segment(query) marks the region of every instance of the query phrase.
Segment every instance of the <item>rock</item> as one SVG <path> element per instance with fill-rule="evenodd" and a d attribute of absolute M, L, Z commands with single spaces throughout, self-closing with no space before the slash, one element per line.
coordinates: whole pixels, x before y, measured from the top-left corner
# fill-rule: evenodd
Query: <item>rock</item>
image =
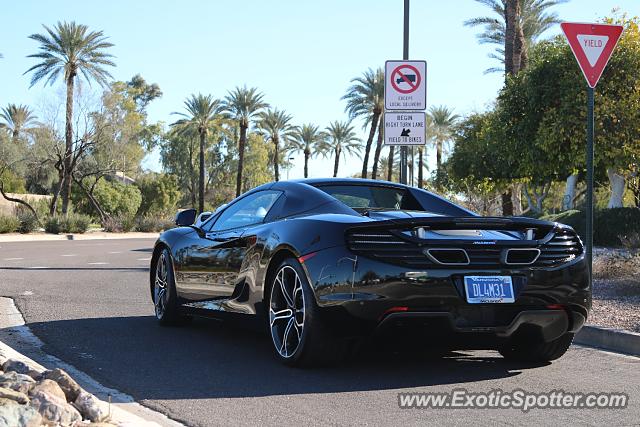
<path fill-rule="evenodd" d="M 25 404 L 29 402 L 29 397 L 25 394 L 8 388 L 0 387 L 0 398 L 9 399 L 21 404 Z"/>
<path fill-rule="evenodd" d="M 45 425 L 56 426 L 72 426 L 76 423 L 82 421 L 81 415 L 74 407 L 67 403 L 63 396 L 62 398 L 43 391 L 36 391 L 31 397 L 30 405 L 37 410 L 42 417 L 42 421 Z"/>
<path fill-rule="evenodd" d="M 16 372 L 20 374 L 28 375 L 37 380 L 41 376 L 40 372 L 33 370 L 30 366 L 23 362 L 19 360 L 15 359 L 7 359 L 2 366 L 2 367 L 5 372 Z"/>
<path fill-rule="evenodd" d="M 88 419 L 92 422 L 98 422 L 106 420 L 109 416 L 108 412 L 101 407 L 100 402 L 95 396 L 83 390 L 78 396 L 74 403 L 76 408 L 80 411 L 84 419 Z"/>
<path fill-rule="evenodd" d="M 79 395 L 83 390 L 74 379 L 69 376 L 64 370 L 57 368 L 53 370 L 44 371 L 43 378 L 55 381 L 60 387 L 63 391 L 65 395 L 68 402 L 75 402 Z"/>
<path fill-rule="evenodd" d="M 28 395 L 30 391 L 35 384 L 35 380 L 28 375 L 20 374 L 16 372 L 6 372 L 0 376 L 0 387 L 8 388 Z"/>
<path fill-rule="evenodd" d="M 32 396 L 39 392 L 44 392 L 63 400 L 66 402 L 66 396 L 61 387 L 54 381 L 49 379 L 45 379 L 40 381 L 32 388 L 31 392 Z"/>
<path fill-rule="evenodd" d="M 38 427 L 42 425 L 42 417 L 34 408 L 28 405 L 22 405 L 13 400 L 0 398 L 0 426 Z"/>

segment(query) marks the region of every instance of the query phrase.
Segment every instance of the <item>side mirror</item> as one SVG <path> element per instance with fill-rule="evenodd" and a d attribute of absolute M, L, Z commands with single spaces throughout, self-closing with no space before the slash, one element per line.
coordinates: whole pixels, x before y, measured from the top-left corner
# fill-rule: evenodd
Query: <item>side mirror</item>
<path fill-rule="evenodd" d="M 197 218 L 194 225 L 198 227 L 201 227 L 201 225 L 213 215 L 213 214 L 214 213 L 206 211 L 208 212 L 202 212 Z"/>
<path fill-rule="evenodd" d="M 196 209 L 187 209 L 180 211 L 176 214 L 175 222 L 177 226 L 189 226 L 194 224 L 196 217 Z"/>

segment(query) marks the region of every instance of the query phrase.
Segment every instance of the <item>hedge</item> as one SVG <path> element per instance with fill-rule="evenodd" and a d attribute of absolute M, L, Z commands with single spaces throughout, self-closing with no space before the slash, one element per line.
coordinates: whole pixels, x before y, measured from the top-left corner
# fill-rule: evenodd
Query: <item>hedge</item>
<path fill-rule="evenodd" d="M 615 247 L 621 246 L 620 236 L 627 237 L 635 233 L 640 233 L 640 209 L 636 208 L 614 208 L 610 209 L 595 210 L 594 215 L 594 245 L 600 246 Z M 586 227 L 586 211 L 571 210 L 556 214 L 543 216 L 540 219 L 558 222 L 569 225 L 574 228 L 579 235 L 584 239 Z"/>

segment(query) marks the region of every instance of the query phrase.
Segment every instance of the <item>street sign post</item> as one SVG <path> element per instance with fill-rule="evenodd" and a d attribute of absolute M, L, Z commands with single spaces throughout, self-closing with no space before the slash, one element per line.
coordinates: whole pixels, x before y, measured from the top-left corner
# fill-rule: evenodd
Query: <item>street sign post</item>
<path fill-rule="evenodd" d="M 586 196 L 587 200 L 586 236 L 586 257 L 588 265 L 590 278 L 592 270 L 593 238 L 593 173 L 594 151 L 594 90 L 614 50 L 623 31 L 623 27 L 616 25 L 593 24 L 585 23 L 562 23 L 561 26 L 573 53 L 583 73 L 588 85 L 587 92 L 587 143 L 586 152 L 587 186 Z"/>
<path fill-rule="evenodd" d="M 412 146 L 425 144 L 425 130 L 426 116 L 425 112 L 385 112 L 384 117 L 384 144 L 389 145 Z"/>

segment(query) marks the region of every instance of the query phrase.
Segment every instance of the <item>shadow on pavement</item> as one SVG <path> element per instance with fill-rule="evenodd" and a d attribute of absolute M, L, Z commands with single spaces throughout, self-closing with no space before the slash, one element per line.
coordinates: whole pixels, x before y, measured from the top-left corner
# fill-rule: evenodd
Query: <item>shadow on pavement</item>
<path fill-rule="evenodd" d="M 149 271 L 149 267 L 6 267 L 0 266 L 0 270 L 9 270 L 40 271 Z"/>
<path fill-rule="evenodd" d="M 197 319 L 187 326 L 178 328 L 159 327 L 153 316 L 96 318 L 33 323 L 27 326 L 46 344 L 44 350 L 74 365 L 92 376 L 103 384 L 132 395 L 137 399 L 190 399 L 236 397 L 249 397 L 309 393 L 328 393 L 394 389 L 423 386 L 481 381 L 518 375 L 522 369 L 531 367 L 506 362 L 500 357 L 476 357 L 461 353 L 448 353 L 446 357 L 421 359 L 399 355 L 380 356 L 363 354 L 341 366 L 306 370 L 285 367 L 275 359 L 267 333 L 240 326 L 236 323 Z"/>

